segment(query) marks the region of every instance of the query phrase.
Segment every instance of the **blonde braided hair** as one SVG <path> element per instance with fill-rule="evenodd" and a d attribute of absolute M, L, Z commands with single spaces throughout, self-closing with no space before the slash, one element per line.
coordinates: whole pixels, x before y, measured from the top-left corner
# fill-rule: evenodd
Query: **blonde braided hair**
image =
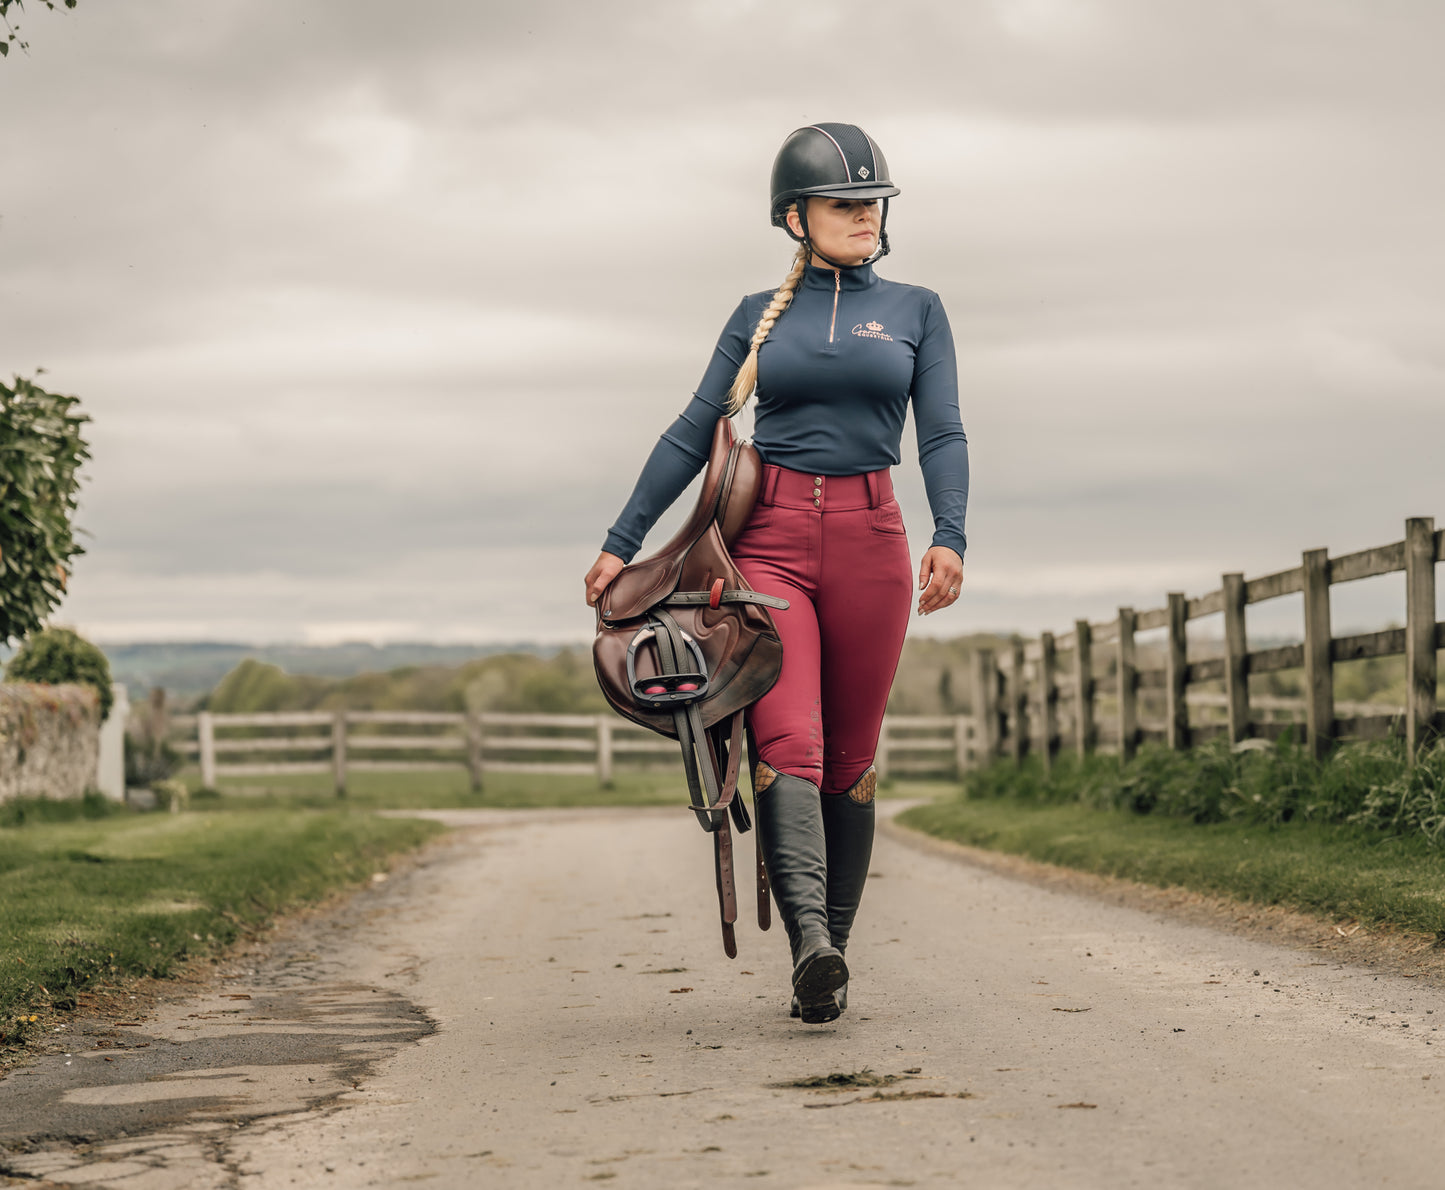
<path fill-rule="evenodd" d="M 760 318 L 751 339 L 749 352 L 739 367 L 728 395 L 727 413 L 733 415 L 742 409 L 756 386 L 758 369 L 758 352 L 779 317 L 789 307 L 804 272 L 807 256 L 806 247 L 800 243 L 793 265 Z"/>

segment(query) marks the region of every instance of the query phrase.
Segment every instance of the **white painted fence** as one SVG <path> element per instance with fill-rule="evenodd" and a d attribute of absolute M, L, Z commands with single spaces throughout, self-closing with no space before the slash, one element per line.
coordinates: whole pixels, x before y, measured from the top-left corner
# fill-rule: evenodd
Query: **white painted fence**
<path fill-rule="evenodd" d="M 468 772 L 474 789 L 482 788 L 487 773 L 595 776 L 601 784 L 611 781 L 615 769 L 661 769 L 681 762 L 678 744 L 610 714 L 594 715 L 372 711 L 311 712 L 202 713 L 169 717 L 172 747 L 198 760 L 204 785 L 214 787 L 218 779 L 300 773 L 331 773 L 338 793 L 344 793 L 348 774 L 357 771 L 416 771 L 461 769 Z M 876 758 L 880 776 L 921 775 L 957 776 L 981 758 L 975 721 L 969 716 L 886 716 Z"/>

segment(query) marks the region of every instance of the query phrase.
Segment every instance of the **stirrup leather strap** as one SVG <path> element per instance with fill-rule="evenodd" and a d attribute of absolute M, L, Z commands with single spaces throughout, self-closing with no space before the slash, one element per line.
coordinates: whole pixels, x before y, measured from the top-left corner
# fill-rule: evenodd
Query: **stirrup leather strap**
<path fill-rule="evenodd" d="M 690 806 L 704 830 L 714 835 L 715 871 L 724 948 L 730 958 L 737 954 L 733 927 L 737 914 L 733 853 L 729 814 L 741 833 L 752 827 L 744 802 L 735 797 L 744 742 L 744 713 L 740 709 L 723 722 L 705 729 L 696 702 L 676 705 L 672 713 L 688 785 Z M 659 607 L 653 609 L 650 620 L 656 631 L 656 643 L 662 675 L 682 673 L 681 666 L 688 663 L 688 652 L 681 628 L 668 613 Z"/>

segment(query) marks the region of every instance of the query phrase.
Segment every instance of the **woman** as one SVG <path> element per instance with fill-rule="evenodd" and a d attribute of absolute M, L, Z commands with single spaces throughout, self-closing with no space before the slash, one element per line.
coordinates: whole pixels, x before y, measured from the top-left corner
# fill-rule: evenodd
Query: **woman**
<path fill-rule="evenodd" d="M 871 265 L 887 252 L 887 199 L 898 194 L 878 146 L 855 125 L 826 123 L 795 130 L 774 160 L 771 220 L 800 245 L 793 265 L 779 289 L 745 297 L 724 329 L 695 398 L 660 439 L 585 582 L 589 606 L 640 548 L 644 535 L 704 466 L 717 417 L 737 413 L 756 391 L 755 444 L 765 465 L 758 505 L 731 548 L 734 561 L 753 589 L 789 600 L 789 610 L 773 613 L 785 653 L 779 681 L 747 714 L 759 762 L 754 777 L 760 840 L 773 894 L 792 946 L 794 1013 L 810 1024 L 835 1019 L 846 1006 L 847 970 L 843 955 L 866 878 L 873 840 L 876 744 L 905 633 L 913 572 L 904 528 L 887 469 L 899 461 L 902 428 L 910 399 L 935 533 L 918 566 L 918 613 L 929 614 L 957 601 L 961 579 L 968 476 L 967 443 L 959 418 L 954 348 L 942 304 L 932 291 L 880 279 Z"/>

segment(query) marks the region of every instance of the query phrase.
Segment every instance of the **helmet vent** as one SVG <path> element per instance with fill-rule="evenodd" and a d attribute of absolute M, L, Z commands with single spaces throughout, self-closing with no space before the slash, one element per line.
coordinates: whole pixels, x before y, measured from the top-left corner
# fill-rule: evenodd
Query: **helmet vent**
<path fill-rule="evenodd" d="M 855 176 L 865 179 L 874 173 L 877 164 L 869 138 L 856 125 L 836 123 L 821 123 L 813 126 L 827 135 L 837 148 L 843 160 L 846 180 Z M 869 170 L 867 174 L 857 172 L 863 169 Z"/>

